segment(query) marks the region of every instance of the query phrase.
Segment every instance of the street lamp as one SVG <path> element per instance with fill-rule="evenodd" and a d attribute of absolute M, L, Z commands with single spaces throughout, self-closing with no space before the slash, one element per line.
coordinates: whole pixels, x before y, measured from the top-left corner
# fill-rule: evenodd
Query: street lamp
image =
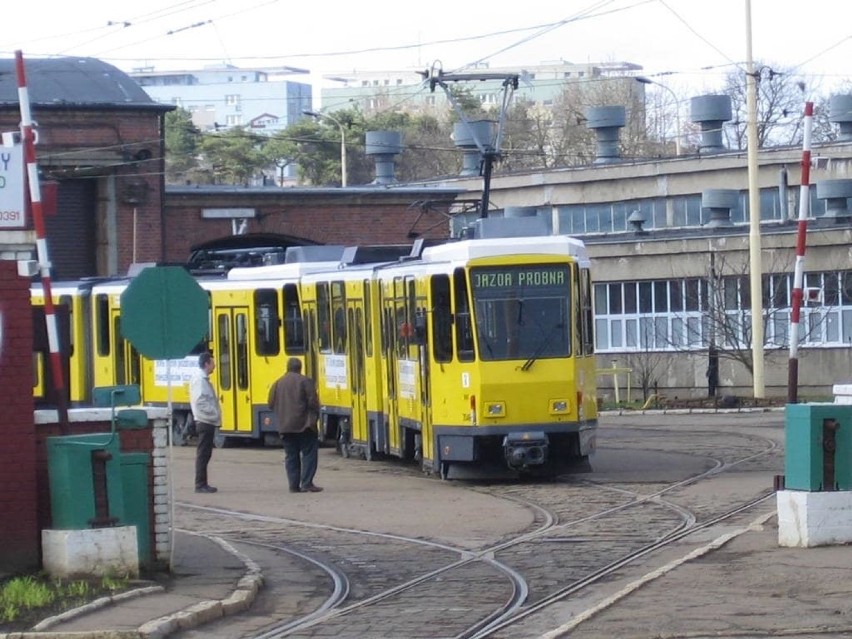
<path fill-rule="evenodd" d="M 638 82 L 644 84 L 654 84 L 669 92 L 674 101 L 676 124 L 676 136 L 675 140 L 676 156 L 681 155 L 681 131 L 679 111 L 679 102 L 678 97 L 670 87 L 650 78 L 643 76 L 635 76 L 634 79 Z"/>
<path fill-rule="evenodd" d="M 340 131 L 340 149 L 341 171 L 341 182 L 343 188 L 347 187 L 347 170 L 346 157 L 345 134 L 345 129 L 342 123 L 337 119 L 330 115 L 319 112 L 304 109 L 303 114 L 318 119 L 324 118 L 329 120 L 337 125 Z"/>

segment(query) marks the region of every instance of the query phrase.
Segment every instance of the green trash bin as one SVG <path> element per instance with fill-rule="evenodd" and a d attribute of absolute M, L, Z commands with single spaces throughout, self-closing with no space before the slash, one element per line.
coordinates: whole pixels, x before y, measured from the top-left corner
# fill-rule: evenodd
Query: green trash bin
<path fill-rule="evenodd" d="M 138 554 L 140 566 L 150 566 L 152 554 L 150 528 L 150 492 L 149 479 L 150 455 L 146 453 L 123 453 L 120 457 L 123 493 L 124 515 L 121 521 L 121 525 L 132 525 L 136 527 L 137 531 Z"/>
<path fill-rule="evenodd" d="M 94 433 L 68 436 L 51 437 L 46 440 L 51 508 L 51 528 L 63 530 L 78 530 L 111 526 L 120 521 L 124 514 L 121 472 L 119 457 L 120 441 L 114 433 Z"/>
<path fill-rule="evenodd" d="M 806 404 L 788 404 L 786 408 L 785 431 L 785 489 L 815 491 L 852 490 L 852 405 L 825 403 Z"/>

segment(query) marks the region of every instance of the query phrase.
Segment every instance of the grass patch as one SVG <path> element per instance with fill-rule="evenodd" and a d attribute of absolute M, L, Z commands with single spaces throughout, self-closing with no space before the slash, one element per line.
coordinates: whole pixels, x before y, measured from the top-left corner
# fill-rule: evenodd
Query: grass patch
<path fill-rule="evenodd" d="M 113 575 L 97 578 L 66 580 L 50 578 L 42 574 L 12 577 L 0 585 L 0 630 L 25 630 L 47 617 L 89 602 L 97 598 L 125 590 L 130 586 L 130 579 Z"/>

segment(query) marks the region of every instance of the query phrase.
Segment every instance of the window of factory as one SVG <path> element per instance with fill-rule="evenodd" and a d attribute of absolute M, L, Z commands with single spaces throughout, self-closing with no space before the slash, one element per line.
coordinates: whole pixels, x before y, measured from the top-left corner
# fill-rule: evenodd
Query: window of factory
<path fill-rule="evenodd" d="M 594 285 L 595 315 L 595 343 L 597 352 L 704 350 L 713 341 L 722 348 L 749 348 L 752 331 L 750 283 L 748 276 L 738 274 L 722 275 L 715 277 L 600 283 Z M 800 344 L 810 346 L 843 346 L 852 342 L 852 270 L 808 273 L 804 283 L 805 296 L 801 314 L 799 337 Z M 789 273 L 764 275 L 762 286 L 766 344 L 776 349 L 789 346 L 789 331 L 793 293 L 793 275 Z"/>

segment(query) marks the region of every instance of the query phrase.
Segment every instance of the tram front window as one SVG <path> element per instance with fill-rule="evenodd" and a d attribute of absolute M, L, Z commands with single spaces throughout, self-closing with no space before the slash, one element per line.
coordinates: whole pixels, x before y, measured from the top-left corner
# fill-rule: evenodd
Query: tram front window
<path fill-rule="evenodd" d="M 569 356 L 571 352 L 571 313 L 569 269 L 567 265 L 535 265 L 474 268 L 470 271 L 479 354 L 482 360 L 544 359 Z"/>

